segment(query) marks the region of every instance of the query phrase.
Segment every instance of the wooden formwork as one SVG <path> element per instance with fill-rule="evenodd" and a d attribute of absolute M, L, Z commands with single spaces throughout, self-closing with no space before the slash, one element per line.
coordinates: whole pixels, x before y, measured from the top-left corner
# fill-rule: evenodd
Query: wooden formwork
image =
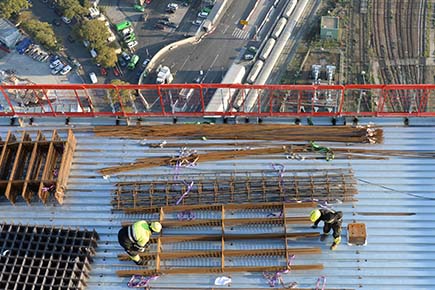
<path fill-rule="evenodd" d="M 308 216 L 287 216 L 287 211 L 298 208 L 310 208 L 315 207 L 316 203 L 308 202 L 306 203 L 269 203 L 259 204 L 201 205 L 170 207 L 161 207 L 159 220 L 163 227 L 163 230 L 159 237 L 152 238 L 150 242 L 155 245 L 156 251 L 140 254 L 153 262 L 154 268 L 135 270 L 120 270 L 116 272 L 120 276 L 166 274 L 186 274 L 247 272 L 279 271 L 284 269 L 299 270 L 318 270 L 323 269 L 323 264 L 302 264 L 290 265 L 291 255 L 313 255 L 322 253 L 319 247 L 290 247 L 288 241 L 291 240 L 320 237 L 318 232 L 288 232 L 290 227 L 299 224 L 307 226 L 310 222 Z M 176 212 L 199 211 L 213 211 L 220 214 L 220 218 L 208 219 L 191 219 L 187 220 L 171 218 Z M 218 249 L 211 247 L 193 249 L 189 245 L 188 250 L 164 250 L 165 245 L 176 243 L 191 243 L 200 242 L 220 244 Z M 247 234 L 234 234 L 227 230 L 236 227 L 259 227 L 263 225 L 280 228 L 280 232 L 265 232 L 257 231 Z M 280 211 L 279 214 L 268 215 L 264 217 L 246 218 L 225 218 L 235 212 L 252 212 L 257 210 L 263 213 Z M 213 266 L 193 266 L 182 263 L 187 259 L 191 259 L 207 261 L 213 260 L 217 263 Z M 218 234 L 200 234 L 196 235 L 188 229 L 193 227 L 195 228 L 202 227 L 211 229 L 218 228 Z M 188 235 L 165 235 L 165 229 L 182 227 Z M 275 241 L 274 245 L 282 245 L 279 247 L 260 248 L 251 245 L 256 245 L 260 240 Z M 236 241 L 242 241 L 246 248 L 240 249 L 232 249 L 231 245 Z M 259 263 L 264 258 L 272 258 L 274 265 Z M 239 258 L 249 261 L 243 265 L 239 265 L 234 261 Z M 121 260 L 129 260 L 128 255 L 122 253 L 117 257 Z M 174 260 L 181 262 L 176 266 L 168 266 Z M 132 223 L 124 222 L 123 227 Z"/>
<path fill-rule="evenodd" d="M 3 190 L 5 196 L 13 205 L 20 194 L 29 205 L 36 193 L 43 203 L 46 203 L 51 193 L 55 193 L 55 197 L 58 202 L 62 204 L 73 156 L 75 150 L 76 142 L 75 138 L 71 130 L 68 131 L 67 140 L 62 140 L 55 129 L 48 141 L 41 131 L 37 132 L 36 138 L 32 140 L 28 132 L 21 132 L 21 138 L 17 138 L 11 131 L 8 132 L 5 141 L 1 142 L 0 146 L 1 150 L 0 161 L 0 190 Z"/>

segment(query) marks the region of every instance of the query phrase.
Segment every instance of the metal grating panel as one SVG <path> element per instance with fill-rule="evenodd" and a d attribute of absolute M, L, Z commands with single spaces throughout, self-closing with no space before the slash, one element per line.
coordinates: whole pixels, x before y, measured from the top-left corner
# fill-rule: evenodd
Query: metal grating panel
<path fill-rule="evenodd" d="M 7 224 L 0 224 L 1 261 L 0 288 L 6 290 L 18 289 L 35 290 L 41 289 L 48 290 L 78 290 L 85 289 L 92 261 L 97 245 L 98 236 L 96 232 L 92 232 L 41 226 L 30 226 Z"/>

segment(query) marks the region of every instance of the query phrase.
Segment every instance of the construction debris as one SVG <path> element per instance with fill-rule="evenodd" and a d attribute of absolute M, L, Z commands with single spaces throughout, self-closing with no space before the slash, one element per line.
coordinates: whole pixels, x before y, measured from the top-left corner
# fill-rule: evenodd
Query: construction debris
<path fill-rule="evenodd" d="M 178 180 L 169 179 L 163 180 L 149 176 L 152 180 L 148 182 L 120 182 L 116 184 L 117 188 L 112 202 L 114 209 L 129 213 L 153 211 L 158 207 L 167 206 L 176 206 L 179 199 L 185 195 L 179 204 L 183 205 L 245 203 L 284 202 L 307 200 L 317 200 L 329 202 L 343 201 L 348 202 L 355 201 L 354 195 L 357 193 L 356 184 L 353 173 L 350 169 L 333 169 L 329 170 L 287 170 L 282 174 L 278 171 L 263 171 L 258 173 L 248 172 L 239 172 L 235 174 L 224 173 L 220 174 L 200 174 L 178 175 Z M 187 195 L 188 186 L 193 183 Z M 187 178 L 190 182 L 184 183 Z"/>
<path fill-rule="evenodd" d="M 159 237 L 150 239 L 152 249 L 156 251 L 139 254 L 149 259 L 147 269 L 117 271 L 118 276 L 127 277 L 134 275 L 150 276 L 152 275 L 175 274 L 225 273 L 236 272 L 253 272 L 295 270 L 322 270 L 324 265 L 303 263 L 295 265 L 289 263 L 291 255 L 315 255 L 321 253 L 321 249 L 316 247 L 308 248 L 291 247 L 287 239 L 319 238 L 319 232 L 288 232 L 288 225 L 302 224 L 305 226 L 310 223 L 308 216 L 287 216 L 287 212 L 293 209 L 315 207 L 315 202 L 289 204 L 281 203 L 196 206 L 187 207 L 182 209 L 196 211 L 198 216 L 203 216 L 205 212 L 214 216 L 220 216 L 220 218 L 206 219 L 198 219 L 186 221 L 174 219 L 179 208 L 161 208 L 159 221 L 165 229 Z M 165 235 L 172 228 L 180 228 L 192 234 L 186 235 Z M 237 216 L 247 212 L 261 216 L 256 218 L 227 218 L 227 216 Z M 275 247 L 271 248 L 263 247 L 257 247 L 265 240 L 276 245 L 282 245 L 282 248 Z M 204 250 L 203 242 L 208 243 L 212 241 L 220 245 L 214 249 Z M 255 233 L 243 234 L 240 230 L 249 227 L 256 227 Z M 267 213 L 280 211 L 284 213 L 277 217 L 268 215 Z M 127 254 L 121 254 L 118 259 L 126 261 L 130 259 Z M 200 229 L 201 234 L 197 235 L 191 229 Z M 243 248 L 236 247 L 241 241 Z M 241 259 L 245 264 L 239 267 Z M 270 232 L 271 227 L 277 232 Z M 127 226 L 132 223 L 122 223 Z M 176 251 L 173 244 L 176 244 Z"/>
<path fill-rule="evenodd" d="M 15 203 L 18 195 L 21 195 L 26 202 L 29 204 L 36 193 L 42 202 L 46 203 L 50 195 L 53 194 L 57 201 L 62 205 L 72 160 L 76 145 L 76 140 L 71 130 L 68 131 L 68 136 L 66 141 L 62 140 L 59 136 L 56 130 L 54 130 L 51 139 L 47 140 L 41 131 L 37 132 L 36 140 L 32 140 L 28 132 L 21 132 L 21 138 L 17 138 L 13 133 L 9 131 L 4 142 L 0 142 L 0 189 L 11 203 Z"/>
<path fill-rule="evenodd" d="M 86 282 L 89 276 L 90 268 L 97 245 L 98 235 L 95 231 L 86 231 L 40 226 L 29 226 L 5 224 L 0 224 L 0 254 L 0 289 L 40 289 L 63 290 L 81 290 L 86 288 Z"/>
<path fill-rule="evenodd" d="M 207 140 L 224 140 L 228 139 L 239 140 L 271 140 L 294 141 L 312 141 L 314 135 L 316 141 L 340 142 L 353 143 L 383 143 L 383 130 L 369 126 L 360 126 L 356 127 L 346 126 L 302 126 L 282 124 L 215 124 L 211 125 L 207 124 L 174 124 L 172 125 L 136 126 L 127 127 L 111 126 L 95 126 L 94 131 L 97 136 L 125 138 L 144 140 L 144 138 L 151 139 L 179 139 L 183 138 L 202 139 L 205 135 Z"/>

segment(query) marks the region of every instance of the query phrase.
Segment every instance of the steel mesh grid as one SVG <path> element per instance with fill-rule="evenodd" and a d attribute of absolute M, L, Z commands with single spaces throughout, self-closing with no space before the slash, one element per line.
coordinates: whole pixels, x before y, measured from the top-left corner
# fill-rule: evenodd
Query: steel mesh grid
<path fill-rule="evenodd" d="M 94 231 L 82 231 L 74 229 L 62 229 L 52 227 L 0 224 L 0 243 L 1 247 L 0 264 L 1 271 L 0 278 L 0 289 L 11 290 L 25 289 L 62 290 L 80 290 L 85 288 L 95 250 L 97 246 L 98 234 Z"/>

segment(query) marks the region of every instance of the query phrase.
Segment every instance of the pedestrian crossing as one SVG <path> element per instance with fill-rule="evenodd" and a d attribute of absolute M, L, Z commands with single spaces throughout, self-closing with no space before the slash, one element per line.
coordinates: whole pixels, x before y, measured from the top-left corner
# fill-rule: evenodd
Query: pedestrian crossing
<path fill-rule="evenodd" d="M 233 32 L 232 35 L 234 37 L 240 39 L 248 39 L 250 36 L 250 29 L 243 30 L 239 28 L 236 27 Z"/>

